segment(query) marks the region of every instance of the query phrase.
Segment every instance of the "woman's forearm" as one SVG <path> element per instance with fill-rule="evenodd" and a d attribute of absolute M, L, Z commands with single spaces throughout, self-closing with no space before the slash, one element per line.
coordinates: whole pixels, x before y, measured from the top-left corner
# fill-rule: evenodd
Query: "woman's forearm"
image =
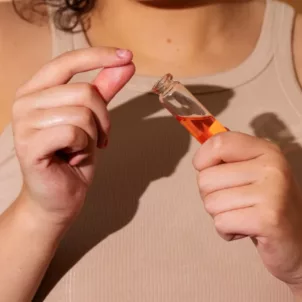
<path fill-rule="evenodd" d="M 65 229 L 63 226 L 53 224 L 50 220 L 46 219 L 37 210 L 33 210 L 29 203 L 21 197 L 5 212 L 0 217 L 0 293 L 1 301 L 20 302 L 24 302 L 31 301 L 41 281 L 54 254 Z"/>

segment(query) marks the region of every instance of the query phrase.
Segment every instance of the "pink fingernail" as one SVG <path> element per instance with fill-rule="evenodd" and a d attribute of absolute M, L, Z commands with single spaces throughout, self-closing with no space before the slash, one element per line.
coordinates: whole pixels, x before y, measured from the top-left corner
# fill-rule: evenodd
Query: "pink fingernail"
<path fill-rule="evenodd" d="M 118 49 L 116 52 L 116 53 L 118 57 L 124 59 L 130 56 L 131 52 L 129 50 L 123 49 Z"/>

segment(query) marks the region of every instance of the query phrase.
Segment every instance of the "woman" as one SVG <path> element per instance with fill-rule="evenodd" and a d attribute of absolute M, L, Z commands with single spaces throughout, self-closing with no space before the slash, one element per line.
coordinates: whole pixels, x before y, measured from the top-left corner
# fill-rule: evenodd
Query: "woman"
<path fill-rule="evenodd" d="M 3 4 L 0 11 L 1 45 L 0 54 L 2 93 L 1 111 L 2 125 L 9 122 L 10 103 L 14 100 L 11 122 L 1 135 L 0 174 L 1 197 L 0 202 L 0 285 L 1 301 L 198 301 L 293 301 L 302 301 L 301 174 L 301 121 L 302 107 L 300 87 L 302 72 L 301 18 L 296 16 L 289 6 L 273 1 L 245 1 L 101 0 L 93 6 L 91 1 L 72 3 L 75 21 L 91 8 L 90 25 L 85 31 L 68 23 L 64 6 L 50 6 L 50 26 L 38 27 L 19 19 L 9 4 Z M 190 87 L 192 91 L 231 132 L 215 136 L 201 146 L 165 111 L 160 106 L 156 96 L 148 93 L 156 80 L 168 71 Z M 191 159 L 198 176 L 197 187 Z M 110 107 L 110 122 L 106 106 Z M 77 33 L 68 33 L 73 28 Z"/>

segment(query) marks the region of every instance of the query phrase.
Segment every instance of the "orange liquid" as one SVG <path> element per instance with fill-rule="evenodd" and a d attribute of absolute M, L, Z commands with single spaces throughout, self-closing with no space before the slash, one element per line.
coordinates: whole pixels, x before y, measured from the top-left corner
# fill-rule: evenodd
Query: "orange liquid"
<path fill-rule="evenodd" d="M 177 119 L 190 133 L 193 136 L 201 143 L 203 143 L 212 136 L 218 133 L 229 131 L 212 116 L 194 117 L 176 116 Z"/>

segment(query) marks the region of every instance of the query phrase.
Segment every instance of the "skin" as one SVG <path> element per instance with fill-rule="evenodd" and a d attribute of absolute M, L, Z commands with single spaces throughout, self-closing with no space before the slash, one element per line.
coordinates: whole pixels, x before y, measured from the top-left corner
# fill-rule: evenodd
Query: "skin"
<path fill-rule="evenodd" d="M 206 211 L 212 216 L 217 232 L 223 239 L 230 241 L 250 237 L 253 241 L 265 266 L 271 274 L 289 285 L 295 296 L 297 301 L 301 301 L 302 267 L 302 236 L 300 231 L 302 226 L 301 216 L 302 204 L 301 188 L 296 184 L 289 167 L 280 149 L 270 142 L 240 133 L 229 132 L 218 135 L 207 141 L 198 151 L 193 161 L 194 166 L 197 171 L 199 189 Z"/>
<path fill-rule="evenodd" d="M 0 218 L 0 240 L 5 248 L 0 251 L 0 264 L 3 269 L 0 275 L 0 291 L 6 301 L 31 301 L 34 294 L 62 236 L 79 212 L 82 206 L 94 173 L 94 152 L 96 147 L 103 147 L 108 135 L 110 124 L 106 105 L 131 77 L 135 69 L 131 62 L 132 52 L 106 48 L 91 48 L 85 51 L 81 50 L 65 54 L 47 64 L 16 92 L 16 100 L 13 107 L 13 127 L 16 151 L 24 177 L 24 183 L 20 196 Z M 92 83 L 66 84 L 75 73 L 86 71 L 104 67 Z M 13 270 L 7 265 L 14 262 Z M 14 290 L 16 286 L 20 287 L 18 291 Z M 61 149 L 61 155 L 56 153 Z"/>
<path fill-rule="evenodd" d="M 0 64 L 3 68 L 0 77 L 0 81 L 6 84 L 1 91 L 1 128 L 11 119 L 13 126 L 16 151 L 24 178 L 24 184 L 20 196 L 0 217 L 0 292 L 5 301 L 31 301 L 60 241 L 80 211 L 94 173 L 94 152 L 96 147 L 105 148 L 110 126 L 106 105 L 131 77 L 136 67 L 140 74 L 160 75 L 168 69 L 176 75 L 190 76 L 214 73 L 232 68 L 241 63 L 253 50 L 259 36 L 265 6 L 262 1 L 211 1 L 212 5 L 206 5 L 204 1 L 184 1 L 192 4 L 190 8 L 172 9 L 173 1 L 164 1 L 165 7 L 159 8 L 159 2 L 148 1 L 148 5 L 130 0 L 111 0 L 102 2 L 92 15 L 92 26 L 87 35 L 93 48 L 67 53 L 49 62 L 51 45 L 49 27 L 36 27 L 17 18 L 8 2 L 0 7 L 0 46 Z M 266 268 L 277 278 L 287 283 L 297 301 L 302 301 L 302 238 L 298 231 L 302 226 L 301 219 L 297 215 L 301 210 L 301 195 L 282 152 L 272 144 L 244 134 L 228 132 L 214 137 L 201 146 L 193 161 L 198 177 L 198 184 L 205 208 L 213 218 L 218 233 L 227 241 L 248 237 L 253 240 Z M 302 29 L 300 16 L 296 22 L 294 37 L 294 57 L 298 78 L 302 79 L 302 42 L 300 38 Z M 77 72 L 105 67 L 92 83 L 67 84 L 70 77 Z M 113 46 L 132 50 L 118 53 Z M 115 25 L 123 23 L 123 32 Z M 22 57 L 18 46 L 22 42 Z M 154 21 L 140 23 L 142 19 Z M 159 48 L 152 47 L 156 41 Z M 9 30 L 11 36 L 4 35 Z"/>

